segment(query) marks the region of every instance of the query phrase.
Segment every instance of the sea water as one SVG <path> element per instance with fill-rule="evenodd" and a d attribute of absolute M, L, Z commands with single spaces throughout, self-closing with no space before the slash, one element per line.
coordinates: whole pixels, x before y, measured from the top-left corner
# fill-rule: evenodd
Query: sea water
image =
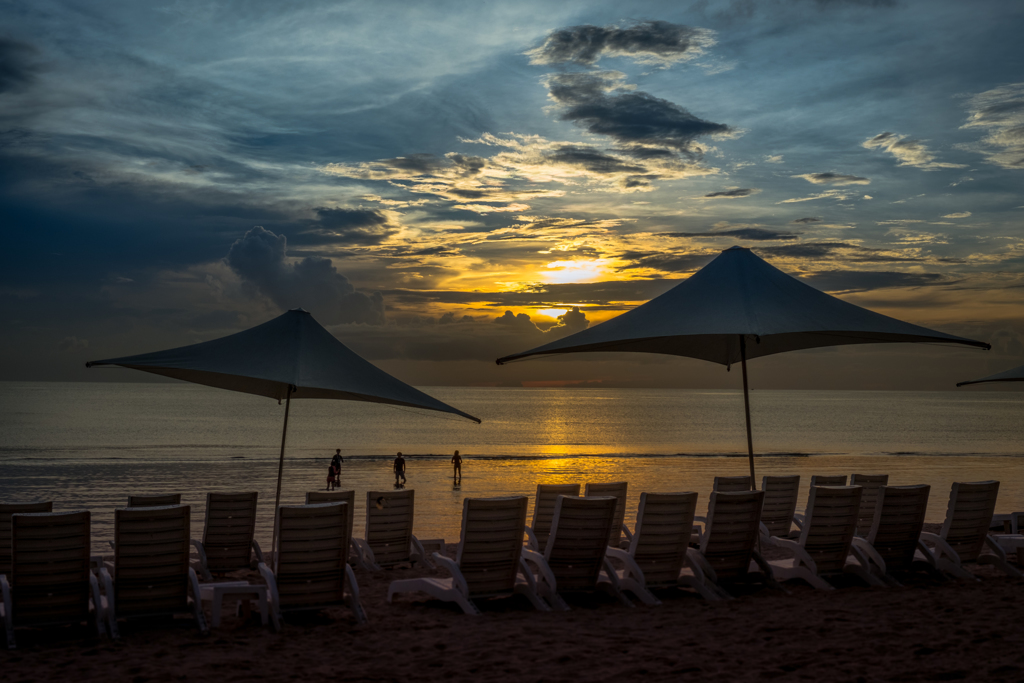
<path fill-rule="evenodd" d="M 480 425 L 446 414 L 351 401 L 297 400 L 290 407 L 281 503 L 303 503 L 305 492 L 325 488 L 328 461 L 338 447 L 345 458 L 340 487 L 357 491 L 356 528 L 360 534 L 367 491 L 393 490 L 392 458 L 401 450 L 407 459 L 407 489 L 416 489 L 416 535 L 458 541 L 462 498 L 533 494 L 538 483 L 630 482 L 626 521 L 632 521 L 642 491 L 699 491 L 703 508 L 714 477 L 749 473 L 741 392 L 655 389 L 423 387 L 426 392 L 483 420 Z M 182 383 L 0 383 L 0 501 L 54 500 L 55 510 L 92 509 L 93 543 L 98 552 L 113 533 L 113 507 L 123 506 L 129 493 L 178 492 L 193 509 L 193 534 L 201 537 L 206 492 L 259 490 L 261 504 L 257 537 L 269 544 L 285 406 L 268 399 Z M 805 493 L 812 474 L 888 473 L 890 484 L 931 484 L 928 521 L 942 521 L 952 481 L 1000 480 L 999 512 L 1024 511 L 1024 392 L 764 391 L 750 394 L 757 476 L 799 473 Z M 450 457 L 457 448 L 464 458 L 461 486 L 453 481 Z"/>

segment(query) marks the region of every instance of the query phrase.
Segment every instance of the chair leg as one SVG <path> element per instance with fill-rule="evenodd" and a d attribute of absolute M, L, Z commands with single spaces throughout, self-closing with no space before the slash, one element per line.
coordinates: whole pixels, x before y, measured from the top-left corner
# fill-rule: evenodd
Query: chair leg
<path fill-rule="evenodd" d="M 998 568 L 1008 575 L 1015 578 L 1024 578 L 1024 574 L 1001 558 L 995 555 L 980 555 L 977 560 L 977 564 L 990 564 Z"/>
<path fill-rule="evenodd" d="M 349 588 L 351 608 L 355 614 L 358 624 L 367 623 L 367 616 L 360 600 L 360 590 L 353 570 L 351 566 L 346 563 L 345 568 Z M 390 601 L 390 593 L 389 595 L 389 603 Z"/>

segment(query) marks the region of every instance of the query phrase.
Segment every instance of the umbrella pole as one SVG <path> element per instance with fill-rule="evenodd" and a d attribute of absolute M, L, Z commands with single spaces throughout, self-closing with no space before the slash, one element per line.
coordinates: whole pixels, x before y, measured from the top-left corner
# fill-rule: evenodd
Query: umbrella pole
<path fill-rule="evenodd" d="M 750 486 L 752 491 L 756 489 L 754 459 L 749 401 L 749 394 L 746 357 L 745 348 L 745 337 L 741 334 L 739 338 L 744 398 L 746 425 L 746 430 L 750 475 Z"/>
<path fill-rule="evenodd" d="M 277 548 L 276 544 L 278 535 L 278 523 L 279 515 L 277 514 L 280 503 L 283 472 L 283 463 L 290 406 L 290 396 L 293 387 L 289 386 L 286 400 L 286 404 L 279 462 L 276 492 L 274 511 L 274 519 L 273 538 L 271 550 L 274 554 L 274 563 L 276 567 L 276 556 Z"/>

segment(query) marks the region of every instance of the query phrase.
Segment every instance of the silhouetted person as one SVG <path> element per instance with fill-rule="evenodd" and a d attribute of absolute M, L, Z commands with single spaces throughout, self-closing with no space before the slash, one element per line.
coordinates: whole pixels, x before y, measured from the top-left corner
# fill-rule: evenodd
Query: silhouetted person
<path fill-rule="evenodd" d="M 401 480 L 401 485 L 406 484 L 405 467 L 405 461 L 401 452 L 398 452 L 396 458 L 395 458 L 393 467 L 395 475 L 395 486 L 399 487 L 399 477 Z"/>
<path fill-rule="evenodd" d="M 338 485 L 340 485 L 340 477 L 341 465 L 344 461 L 344 460 L 340 453 L 340 449 L 336 449 L 336 452 L 332 459 L 331 464 L 336 470 L 337 479 L 336 480 Z"/>
<path fill-rule="evenodd" d="M 332 461 L 329 467 L 327 478 L 327 491 L 330 491 L 337 487 L 337 482 L 338 468 L 336 464 Z"/>
<path fill-rule="evenodd" d="M 462 459 L 460 455 L 458 450 L 456 450 L 451 460 L 454 470 L 453 477 L 461 481 L 461 469 Z"/>

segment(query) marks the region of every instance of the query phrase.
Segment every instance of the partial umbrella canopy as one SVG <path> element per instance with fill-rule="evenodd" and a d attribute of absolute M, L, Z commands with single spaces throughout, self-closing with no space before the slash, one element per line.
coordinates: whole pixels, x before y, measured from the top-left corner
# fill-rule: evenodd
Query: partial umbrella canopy
<path fill-rule="evenodd" d="M 746 360 L 789 351 L 831 346 L 873 343 L 952 343 L 988 349 L 989 344 L 928 329 L 861 308 L 820 291 L 770 265 L 748 249 L 734 245 L 688 279 L 651 301 L 598 325 L 531 350 L 497 359 L 498 365 L 530 357 L 581 352 L 645 352 L 690 357 L 726 365 L 742 363 L 751 482 L 754 487 L 754 467 L 746 367 Z"/>
<path fill-rule="evenodd" d="M 87 367 L 118 366 L 139 370 L 199 384 L 286 401 L 275 506 L 279 506 L 288 415 L 291 398 L 309 398 L 351 400 L 411 407 L 454 414 L 479 423 L 480 419 L 446 404 L 401 381 L 376 367 L 349 349 L 316 321 L 310 313 L 296 308 L 266 323 L 241 332 L 198 344 L 145 354 L 88 362 Z"/>
<path fill-rule="evenodd" d="M 959 387 L 974 384 L 996 382 L 1007 382 L 1024 381 L 1024 365 L 982 378 L 968 381 L 958 382 L 956 386 Z"/>

